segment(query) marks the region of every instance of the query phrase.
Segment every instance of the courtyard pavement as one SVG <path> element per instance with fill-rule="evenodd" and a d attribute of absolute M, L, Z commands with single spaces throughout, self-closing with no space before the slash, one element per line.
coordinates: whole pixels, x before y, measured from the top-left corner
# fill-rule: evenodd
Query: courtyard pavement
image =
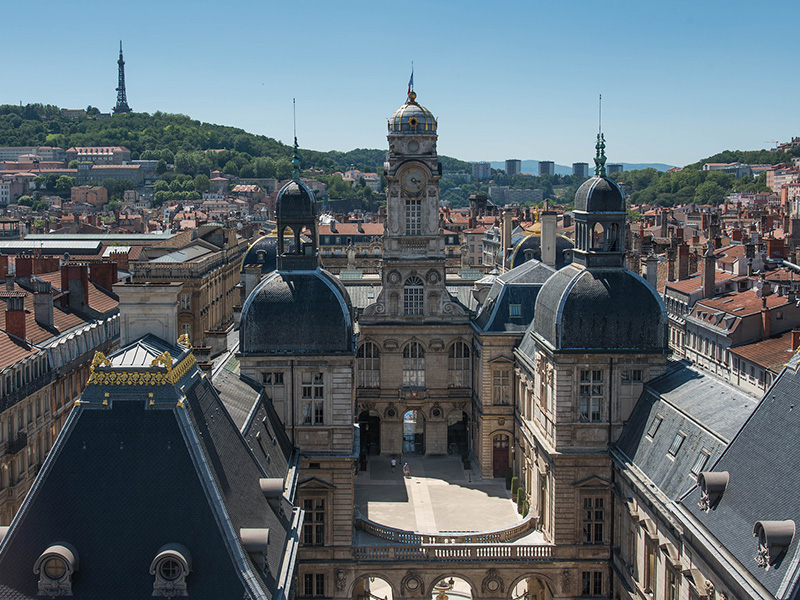
<path fill-rule="evenodd" d="M 473 532 L 498 530 L 514 525 L 522 520 L 506 489 L 504 479 L 482 479 L 475 471 L 465 471 L 459 457 L 449 456 L 425 457 L 407 454 L 399 461 L 395 473 L 390 468 L 391 456 L 370 456 L 367 470 L 358 472 L 355 483 L 355 507 L 361 515 L 377 523 L 395 528 L 423 533 Z M 402 472 L 403 462 L 408 462 L 411 472 L 410 478 L 405 478 Z"/>

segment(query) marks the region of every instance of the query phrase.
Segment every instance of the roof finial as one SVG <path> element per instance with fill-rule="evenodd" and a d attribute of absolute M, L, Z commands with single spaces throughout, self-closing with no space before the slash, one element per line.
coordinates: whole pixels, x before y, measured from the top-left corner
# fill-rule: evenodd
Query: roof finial
<path fill-rule="evenodd" d="M 293 170 L 292 178 L 295 180 L 300 180 L 301 162 L 299 155 L 296 131 L 296 99 L 293 97 L 293 122 L 294 144 L 293 157 L 291 162 Z"/>
<path fill-rule="evenodd" d="M 595 166 L 595 176 L 604 177 L 606 176 L 605 164 L 607 160 L 605 154 L 605 144 L 604 137 L 602 133 L 602 124 L 601 120 L 602 112 L 602 95 L 599 96 L 599 128 L 597 136 L 596 149 L 596 157 L 594 158 Z"/>
<path fill-rule="evenodd" d="M 408 88 L 407 92 L 408 102 L 414 102 L 416 98 L 416 94 L 413 90 L 414 86 L 414 64 L 412 60 L 412 66 L 411 75 L 408 84 Z"/>

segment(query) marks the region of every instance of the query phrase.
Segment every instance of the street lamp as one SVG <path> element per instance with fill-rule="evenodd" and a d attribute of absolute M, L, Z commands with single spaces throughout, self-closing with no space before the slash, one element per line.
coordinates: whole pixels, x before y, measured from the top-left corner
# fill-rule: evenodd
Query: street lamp
<path fill-rule="evenodd" d="M 436 600 L 448 600 L 449 597 L 447 596 L 446 592 L 452 590 L 454 585 L 454 579 L 451 577 L 448 581 L 442 580 L 438 584 L 434 586 L 434 591 L 437 591 Z"/>

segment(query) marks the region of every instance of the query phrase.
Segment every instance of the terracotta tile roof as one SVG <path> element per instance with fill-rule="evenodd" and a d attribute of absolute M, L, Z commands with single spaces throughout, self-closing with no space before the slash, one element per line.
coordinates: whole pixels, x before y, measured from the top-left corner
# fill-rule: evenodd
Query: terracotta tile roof
<path fill-rule="evenodd" d="M 693 315 L 697 317 L 698 312 L 705 313 L 709 311 L 723 312 L 740 317 L 759 313 L 762 309 L 764 299 L 758 297 L 755 288 L 741 292 L 728 294 L 718 297 L 698 301 L 693 310 Z M 766 306 L 770 309 L 781 307 L 789 304 L 785 296 L 780 296 L 776 294 L 766 295 Z"/>
<path fill-rule="evenodd" d="M 689 294 L 698 290 L 702 289 L 702 274 L 697 274 L 686 279 L 669 283 L 665 289 L 672 290 Z M 735 278 L 736 276 L 730 273 L 717 270 L 715 270 L 715 283 L 720 283 Z"/>
<path fill-rule="evenodd" d="M 775 373 L 779 372 L 792 357 L 794 353 L 791 347 L 792 332 L 790 331 L 777 336 L 749 344 L 736 347 L 730 349 L 731 353 L 739 356 L 755 364 L 763 367 Z"/>
<path fill-rule="evenodd" d="M 384 225 L 380 223 L 362 223 L 363 234 L 358 231 L 358 224 L 353 222 L 341 223 L 337 222 L 335 226 L 337 231 L 332 233 L 330 224 L 323 224 L 319 226 L 319 235 L 366 235 L 379 236 L 384 234 Z"/>

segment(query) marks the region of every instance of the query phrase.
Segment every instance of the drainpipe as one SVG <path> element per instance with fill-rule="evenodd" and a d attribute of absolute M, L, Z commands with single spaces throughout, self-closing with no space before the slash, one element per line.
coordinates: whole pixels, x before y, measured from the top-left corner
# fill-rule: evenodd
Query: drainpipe
<path fill-rule="evenodd" d="M 613 552 L 615 529 L 615 510 L 614 501 L 616 482 L 615 471 L 613 459 L 611 459 L 611 497 L 609 502 L 610 514 L 609 540 L 610 558 L 607 574 L 608 580 L 610 583 L 610 596 L 614 598 L 614 581 L 611 563 L 614 561 Z M 611 458 L 610 454 L 610 450 L 612 442 L 612 431 L 613 427 L 612 412 L 613 369 L 613 356 L 609 361 L 609 420 L 608 435 L 609 457 Z"/>
<path fill-rule="evenodd" d="M 295 393 L 295 381 L 294 364 L 294 360 L 290 360 L 290 365 L 291 405 L 292 415 L 291 419 L 292 427 L 292 444 L 296 449 L 295 438 L 296 416 Z"/>

